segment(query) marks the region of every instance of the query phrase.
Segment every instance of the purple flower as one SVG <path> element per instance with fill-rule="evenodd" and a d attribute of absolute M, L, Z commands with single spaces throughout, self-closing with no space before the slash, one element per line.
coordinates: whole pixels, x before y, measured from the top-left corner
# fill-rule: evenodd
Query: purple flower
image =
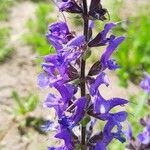
<path fill-rule="evenodd" d="M 52 55 L 48 55 L 44 57 L 45 61 L 42 65 L 43 69 L 46 73 L 47 74 L 43 73 L 39 76 L 38 82 L 39 80 L 39 85 L 43 86 L 47 86 L 47 85 L 51 86 L 56 83 L 63 84 L 68 81 L 70 81 L 75 79 L 78 77 L 78 73 L 76 69 L 71 66 L 74 65 L 75 65 L 77 60 L 80 58 L 84 50 L 85 40 L 84 36 L 77 36 L 68 42 L 65 46 L 63 44 L 61 51 L 60 48 L 58 54 Z M 41 77 L 43 74 L 44 78 Z"/>
<path fill-rule="evenodd" d="M 56 95 L 49 93 L 43 105 L 44 107 L 53 108 L 55 109 L 56 113 L 56 114 L 60 119 L 64 113 L 64 112 L 67 108 L 69 106 L 69 102 L 71 102 L 71 98 L 72 99 L 74 95 L 77 91 L 76 87 L 72 85 L 66 84 L 67 85 L 58 86 L 58 85 L 54 87 L 57 89 L 61 96 Z"/>
<path fill-rule="evenodd" d="M 67 75 L 67 64 L 68 66 L 67 62 L 64 61 L 64 56 L 60 54 L 58 55 L 53 55 L 51 56 L 49 55 L 45 57 L 45 61 L 46 62 L 42 63 L 42 67 L 45 73 L 45 78 L 47 78 L 49 82 L 48 85 L 51 86 L 56 83 L 58 83 L 62 84 L 65 80 L 69 80 L 69 77 Z M 39 79 L 40 83 L 44 82 L 43 85 L 45 82 L 45 80 L 41 81 L 43 80 L 40 78 Z"/>
<path fill-rule="evenodd" d="M 117 121 L 123 122 L 127 117 L 127 112 L 123 111 L 115 113 L 109 113 L 99 114 L 95 114 L 91 116 L 97 117 L 96 118 L 101 120 L 103 121 L 110 120 L 108 119 L 112 118 L 115 120 L 119 120 Z"/>
<path fill-rule="evenodd" d="M 106 24 L 103 31 L 98 34 L 97 35 L 95 38 L 88 43 L 88 46 L 91 47 L 104 46 L 109 40 L 109 38 L 107 38 L 107 35 L 110 30 L 117 25 L 114 23 L 109 23 L 107 24 Z"/>
<path fill-rule="evenodd" d="M 105 84 L 107 87 L 109 84 L 109 80 L 107 75 L 103 72 L 101 73 L 96 77 L 95 81 L 93 81 L 93 83 L 91 83 L 90 87 L 89 91 L 90 89 L 90 94 L 93 96 L 97 94 L 99 86 L 102 84 Z"/>
<path fill-rule="evenodd" d="M 70 40 L 74 37 L 73 36 L 70 32 L 66 23 L 64 22 L 58 22 L 54 23 L 49 26 L 49 30 L 47 34 L 46 35 L 46 36 L 48 40 L 57 51 L 63 48 L 63 44 L 65 44 Z"/>
<path fill-rule="evenodd" d="M 137 138 L 138 142 L 139 142 L 146 145 L 150 144 L 150 116 L 149 115 L 143 119 L 140 120 L 140 122 L 144 127 L 143 132 L 139 134 L 138 134 Z"/>
<path fill-rule="evenodd" d="M 109 44 L 106 49 L 104 53 L 102 54 L 101 59 L 102 68 L 105 69 L 105 68 L 109 68 L 110 66 L 109 64 L 110 58 L 112 54 L 116 49 L 124 40 L 125 38 L 124 37 L 120 37 L 116 38 L 113 37 L 109 42 Z M 116 68 L 116 64 L 115 63 L 113 67 L 111 63 L 111 68 Z"/>
<path fill-rule="evenodd" d="M 60 132 L 55 135 L 56 138 L 63 139 L 65 143 L 65 147 L 66 146 L 68 150 L 72 150 L 73 148 L 73 136 L 71 130 L 66 127 L 62 125 L 61 124 Z"/>
<path fill-rule="evenodd" d="M 150 93 L 150 75 L 149 74 L 145 72 L 144 74 L 144 78 L 141 82 L 140 85 L 143 90 L 149 93 Z"/>
<path fill-rule="evenodd" d="M 114 139 L 112 138 L 115 138 L 122 142 L 125 142 L 125 138 L 123 136 L 122 127 L 123 126 L 119 123 L 125 121 L 127 117 L 126 113 L 124 112 L 118 112 L 120 113 L 116 113 L 115 116 L 110 117 L 105 125 L 103 130 L 102 133 L 101 133 L 97 135 L 102 135 L 97 137 L 98 138 L 94 138 L 96 139 L 91 141 L 97 144 L 96 145 L 94 149 L 95 150 L 100 150 L 98 149 L 105 150 L 107 149 L 107 145 Z M 112 131 L 115 126 L 117 126 L 117 130 L 116 132 Z M 95 136 L 95 135 L 91 138 L 94 139 L 93 137 Z"/>
<path fill-rule="evenodd" d="M 69 80 L 76 79 L 78 77 L 78 73 L 76 69 L 72 67 L 70 63 L 74 61 L 75 60 L 80 57 L 81 53 L 81 51 L 74 51 L 74 49 L 70 50 L 72 51 L 67 51 L 63 53 L 56 55 L 49 55 L 45 57 L 45 62 L 41 64 L 45 73 L 41 73 L 38 78 L 38 82 L 39 86 L 44 87 L 48 86 L 47 85 L 51 86 L 55 84 L 56 83 L 63 84 Z M 72 75 L 74 76 L 71 76 Z"/>
<path fill-rule="evenodd" d="M 78 5 L 75 1 L 76 0 L 64 0 L 63 2 L 59 3 L 59 9 L 62 11 L 64 11 L 72 13 L 82 13 L 83 12 L 81 7 L 79 6 Z"/>
<path fill-rule="evenodd" d="M 137 138 L 140 143 L 145 144 L 149 144 L 150 142 L 150 124 L 148 125 L 144 128 L 144 129 L 142 133 L 138 134 Z"/>
<path fill-rule="evenodd" d="M 85 110 L 84 110 L 87 103 L 87 99 L 84 97 L 82 97 L 79 99 L 78 100 L 75 104 L 75 111 L 73 115 L 72 115 L 70 119 L 71 119 L 72 125 L 73 126 L 77 125 L 81 120 L 82 119 L 83 119 L 85 112 Z"/>
<path fill-rule="evenodd" d="M 120 106 L 123 105 L 127 104 L 128 102 L 127 100 L 119 98 L 114 98 L 107 100 L 105 100 L 99 93 L 98 95 L 94 97 L 93 104 L 94 102 L 93 106 L 94 104 L 94 112 L 97 114 L 105 114 L 107 113 L 113 108 L 120 105 Z"/>
<path fill-rule="evenodd" d="M 148 149 L 150 144 L 150 116 L 148 115 L 147 117 L 140 119 L 140 123 L 143 127 L 144 126 L 143 132 L 142 132 L 138 134 L 137 138 L 134 138 L 133 135 L 131 126 L 128 127 L 128 131 L 126 132 L 125 133 L 127 137 L 129 145 L 128 143 L 127 147 L 130 149 Z"/>

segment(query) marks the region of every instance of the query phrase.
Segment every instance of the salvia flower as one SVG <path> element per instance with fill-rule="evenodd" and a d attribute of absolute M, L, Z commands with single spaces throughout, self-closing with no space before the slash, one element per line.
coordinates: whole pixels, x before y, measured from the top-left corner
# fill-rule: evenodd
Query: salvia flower
<path fill-rule="evenodd" d="M 75 0 L 63 0 L 63 2 L 59 3 L 59 7 L 61 11 L 64 11 L 72 13 L 83 13 L 82 8 L 77 4 Z"/>
<path fill-rule="evenodd" d="M 140 123 L 143 127 L 143 131 L 139 132 L 136 138 L 134 137 L 132 128 L 130 124 L 128 126 L 128 130 L 124 133 L 126 133 L 126 136 L 128 140 L 129 145 L 128 143 L 127 148 L 131 150 L 135 149 L 136 150 L 136 149 L 141 150 L 146 150 L 150 149 L 150 114 L 149 114 L 145 117 L 140 119 Z M 150 91 L 149 92 L 150 81 L 150 77 L 148 73 L 144 73 L 144 79 L 141 81 L 140 85 L 143 90 L 147 93 L 149 93 Z M 149 106 L 149 103 L 148 104 Z"/>
<path fill-rule="evenodd" d="M 133 132 L 131 127 L 129 124 L 128 131 L 126 133 L 129 145 L 128 143 L 127 148 L 132 150 L 133 149 L 148 150 L 150 147 L 150 116 L 148 115 L 147 117 L 143 118 L 140 120 L 140 124 L 144 127 L 143 130 L 144 131 L 142 131 L 138 134 L 136 138 L 135 139 L 132 132 Z"/>
<path fill-rule="evenodd" d="M 144 78 L 141 82 L 140 85 L 143 90 L 149 93 L 150 93 L 150 75 L 149 74 L 145 72 L 144 74 Z"/>
<path fill-rule="evenodd" d="M 55 23 L 49 26 L 49 30 L 46 35 L 47 39 L 52 45 L 57 50 L 62 49 L 63 44 L 65 44 L 70 40 L 74 37 L 73 36 L 70 32 L 66 23 L 64 22 L 58 22 L 56 23 Z"/>
<path fill-rule="evenodd" d="M 44 102 L 43 106 L 55 110 L 55 118 L 58 119 L 54 121 L 48 120 L 41 128 L 45 131 L 56 131 L 55 138 L 64 142 L 57 147 L 53 146 L 48 148 L 48 150 L 72 150 L 76 149 L 99 150 L 105 150 L 114 138 L 121 142 L 125 142 L 122 129 L 122 124 L 127 118 L 127 111 L 120 111 L 113 113 L 112 109 L 119 106 L 123 106 L 129 102 L 125 99 L 116 97 L 108 99 L 105 99 L 101 94 L 99 87 L 103 84 L 107 86 L 110 84 L 109 79 L 105 72 L 106 69 L 114 70 L 119 68 L 119 66 L 114 59 L 111 58 L 113 53 L 124 40 L 124 36 L 118 37 L 109 33 L 111 29 L 117 26 L 117 24 L 111 22 L 106 24 L 103 30 L 93 37 L 92 32 L 94 28 L 94 24 L 95 20 L 106 20 L 106 16 L 107 10 L 102 7 L 100 0 L 92 0 L 88 9 L 87 6 L 87 1 L 71 0 L 63 0 L 57 4 L 61 12 L 65 12 L 81 14 L 84 22 L 84 34 L 76 34 L 75 32 L 71 32 L 67 23 L 62 21 L 50 24 L 46 35 L 47 39 L 57 52 L 54 54 L 44 56 L 44 61 L 41 65 L 43 70 L 38 77 L 38 85 L 42 88 L 55 88 L 55 93 L 50 91 Z M 91 50 L 96 47 L 100 47 L 105 45 L 105 49 L 102 55 L 92 66 L 86 74 L 85 69 L 86 60 L 90 55 Z M 104 128 L 94 133 L 92 132 L 98 119 L 99 120 L 105 123 Z M 81 91 L 81 96 L 79 96 L 79 88 Z M 114 130 L 115 126 L 117 130 Z"/>
<path fill-rule="evenodd" d="M 97 36 L 88 43 L 88 46 L 91 47 L 103 46 L 107 44 L 106 43 L 110 40 L 110 37 L 107 37 L 108 32 L 114 27 L 117 25 L 114 23 L 108 23 L 104 26 L 104 30 L 97 34 Z"/>

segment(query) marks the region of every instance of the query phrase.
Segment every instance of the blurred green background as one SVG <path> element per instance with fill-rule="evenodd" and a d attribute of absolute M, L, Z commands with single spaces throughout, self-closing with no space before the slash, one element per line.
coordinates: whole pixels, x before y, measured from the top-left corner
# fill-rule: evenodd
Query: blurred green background
<path fill-rule="evenodd" d="M 54 4 L 49 1 L 45 0 L 0 0 L 0 74 L 0 110 L 1 114 L 0 119 L 0 149 L 5 150 L 11 149 L 16 150 L 44 150 L 48 146 L 58 144 L 57 142 L 52 140 L 52 133 L 45 133 L 40 130 L 40 125 L 48 118 L 53 116 L 53 112 L 43 109 L 42 103 L 48 91 L 43 91 L 36 86 L 36 82 L 37 74 L 41 71 L 40 64 L 44 55 L 54 53 L 54 48 L 46 41 L 45 34 L 47 31 L 48 25 L 57 20 L 64 20 L 61 14 L 57 9 Z M 117 96 L 128 99 L 130 101 L 128 105 L 125 109 L 129 112 L 128 121 L 132 124 L 135 137 L 142 128 L 139 123 L 138 120 L 149 112 L 146 102 L 149 96 L 140 89 L 139 84 L 143 76 L 144 71 L 150 72 L 150 19 L 149 0 L 105 0 L 103 6 L 108 9 L 111 21 L 118 22 L 118 25 L 112 32 L 117 35 L 122 35 L 126 36 L 126 40 L 119 48 L 113 57 L 115 58 L 120 66 L 120 69 L 116 72 L 108 72 L 111 83 L 111 87 L 102 89 L 102 93 L 107 97 Z M 82 22 L 80 16 L 71 14 L 66 16 L 67 19 L 72 31 L 82 32 Z M 89 60 L 89 64 L 93 63 L 98 58 L 104 49 L 93 49 L 92 55 Z M 121 145 L 118 141 L 114 141 L 109 147 L 110 150 L 124 150 L 126 143 Z M 104 23 L 97 21 L 95 32 L 102 30 Z M 124 126 L 127 127 L 127 121 Z"/>

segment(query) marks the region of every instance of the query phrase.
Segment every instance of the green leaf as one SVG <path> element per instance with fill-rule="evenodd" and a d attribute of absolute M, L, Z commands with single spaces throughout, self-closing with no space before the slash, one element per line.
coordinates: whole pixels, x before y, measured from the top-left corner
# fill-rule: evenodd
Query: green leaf
<path fill-rule="evenodd" d="M 26 109 L 21 99 L 16 91 L 13 91 L 12 93 L 12 97 L 13 99 L 16 103 L 18 107 L 17 109 L 19 113 L 23 115 L 24 114 L 26 113 Z"/>
<path fill-rule="evenodd" d="M 26 101 L 27 101 L 26 104 L 26 110 L 29 112 L 31 112 L 35 110 L 39 102 L 38 96 L 34 95 L 30 95 Z"/>

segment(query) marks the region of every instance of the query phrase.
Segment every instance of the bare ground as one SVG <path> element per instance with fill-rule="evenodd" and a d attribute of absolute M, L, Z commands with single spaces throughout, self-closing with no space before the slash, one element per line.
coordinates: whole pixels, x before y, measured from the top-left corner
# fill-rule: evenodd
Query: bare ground
<path fill-rule="evenodd" d="M 32 52 L 31 48 L 23 43 L 23 34 L 27 32 L 26 26 L 25 26 L 27 21 L 29 17 L 34 17 L 34 12 L 36 7 L 35 4 L 28 1 L 20 3 L 18 3 L 13 9 L 12 7 L 9 23 L 8 21 L 8 26 L 10 26 L 11 30 L 10 39 L 11 39 L 9 44 L 11 44 L 15 49 L 15 51 L 12 57 L 5 63 L 0 66 L 0 111 L 1 115 L 0 120 L 0 149 L 4 150 L 8 150 L 10 149 L 14 150 L 27 149 L 29 150 L 40 149 L 40 145 L 42 145 L 42 139 L 45 139 L 44 142 L 46 141 L 46 136 L 45 138 L 41 136 L 41 138 L 36 132 L 30 131 L 34 135 L 30 137 L 32 138 L 21 138 L 16 125 L 12 123 L 12 118 L 11 116 L 6 110 L 7 107 L 12 107 L 13 104 L 11 96 L 13 90 L 16 90 L 21 96 L 25 95 L 30 92 L 36 93 L 40 92 L 37 90 L 39 90 L 36 85 L 36 79 L 37 73 L 35 61 L 36 54 Z M 40 116 L 44 115 L 42 112 L 41 102 L 39 108 L 34 112 L 36 116 Z"/>

